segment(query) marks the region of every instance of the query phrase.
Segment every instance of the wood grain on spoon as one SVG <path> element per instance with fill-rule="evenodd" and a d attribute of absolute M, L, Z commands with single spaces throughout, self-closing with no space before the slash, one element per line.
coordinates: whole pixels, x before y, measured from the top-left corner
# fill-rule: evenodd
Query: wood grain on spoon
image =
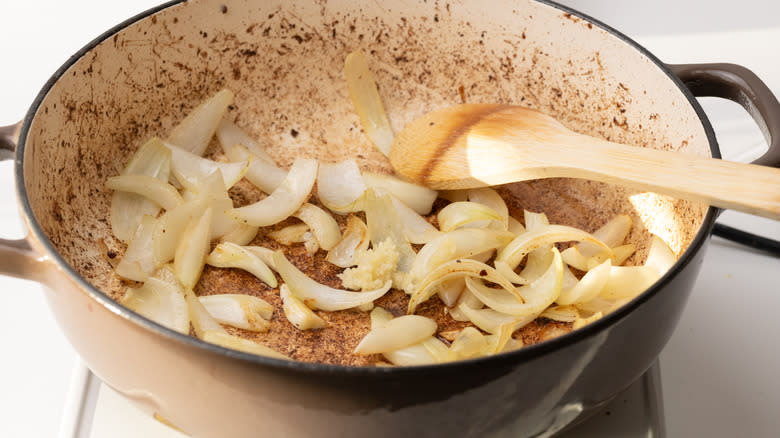
<path fill-rule="evenodd" d="M 436 189 L 457 189 L 487 186 L 540 178 L 561 177 L 583 178 L 622 185 L 745 212 L 774 219 L 780 219 L 780 169 L 619 144 L 573 132 L 551 117 L 531 109 L 517 106 L 485 104 L 464 104 L 437 110 L 409 123 L 395 139 L 388 158 L 399 173 L 420 184 Z"/>

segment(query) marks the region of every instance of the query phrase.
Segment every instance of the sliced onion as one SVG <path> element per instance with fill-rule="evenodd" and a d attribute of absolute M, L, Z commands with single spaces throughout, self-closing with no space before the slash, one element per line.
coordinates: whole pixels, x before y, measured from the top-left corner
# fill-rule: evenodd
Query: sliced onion
<path fill-rule="evenodd" d="M 437 192 L 428 188 L 404 181 L 392 175 L 365 172 L 361 175 L 367 188 L 381 189 L 390 193 L 416 212 L 423 215 L 430 213 L 433 203 L 437 197 Z"/>
<path fill-rule="evenodd" d="M 504 229 L 508 229 L 509 214 L 507 205 L 501 196 L 494 189 L 487 187 L 468 190 L 468 197 L 469 201 L 481 204 L 486 206 L 498 214 L 501 218 L 500 222 L 502 223 Z"/>
<path fill-rule="evenodd" d="M 171 185 L 153 176 L 145 175 L 122 175 L 108 178 L 106 185 L 108 189 L 141 195 L 165 209 L 171 209 L 183 203 L 183 199 L 177 190 Z"/>
<path fill-rule="evenodd" d="M 606 314 L 622 306 L 630 300 L 628 299 L 622 299 L 614 300 L 597 297 L 594 299 L 585 303 L 577 304 L 576 307 L 582 312 L 589 314 L 601 313 Z"/>
<path fill-rule="evenodd" d="M 282 300 L 284 313 L 289 322 L 299 330 L 320 329 L 326 327 L 327 323 L 323 319 L 317 315 L 299 299 L 292 294 L 287 284 L 282 284 L 280 288 L 280 295 Z"/>
<path fill-rule="evenodd" d="M 335 265 L 344 268 L 350 267 L 356 265 L 355 256 L 357 252 L 368 248 L 370 241 L 368 233 L 368 228 L 362 220 L 356 216 L 351 215 L 347 219 L 346 229 L 341 239 L 327 254 L 326 260 Z"/>
<path fill-rule="evenodd" d="M 200 217 L 205 209 L 205 205 L 202 200 L 196 199 L 197 200 L 188 201 L 179 206 L 164 213 L 157 221 L 153 230 L 152 241 L 152 253 L 157 267 L 161 266 L 174 258 L 175 252 L 185 228 L 194 218 Z"/>
<path fill-rule="evenodd" d="M 397 270 L 402 273 L 408 273 L 414 260 L 416 255 L 404 233 L 398 214 L 394 206 L 390 195 L 378 195 L 372 190 L 367 190 L 365 194 L 365 208 L 366 222 L 371 242 L 374 248 L 389 238 L 392 242 L 393 246 L 399 257 L 397 266 Z"/>
<path fill-rule="evenodd" d="M 524 216 L 525 226 L 528 231 L 534 231 L 540 229 L 549 225 L 549 221 L 545 213 L 537 213 L 526 210 L 524 210 Z"/>
<path fill-rule="evenodd" d="M 441 232 L 448 232 L 472 223 L 488 221 L 503 221 L 506 219 L 491 208 L 483 204 L 474 202 L 455 202 L 446 206 L 438 212 L 437 218 Z"/>
<path fill-rule="evenodd" d="M 399 366 L 415 366 L 435 364 L 441 362 L 431 351 L 431 349 L 427 348 L 425 343 L 422 342 L 417 344 L 391 351 L 385 352 L 382 354 L 391 364 Z M 428 341 L 437 342 L 446 349 L 447 348 L 442 342 L 435 338 L 429 336 Z"/>
<path fill-rule="evenodd" d="M 317 174 L 317 159 L 296 159 L 282 184 L 278 187 L 266 198 L 253 204 L 244 207 L 233 209 L 230 214 L 235 219 L 249 225 L 256 226 L 266 226 L 278 223 L 290 216 L 305 203 L 310 193 Z"/>
<path fill-rule="evenodd" d="M 330 214 L 318 207 L 310 203 L 306 203 L 297 211 L 293 215 L 308 225 L 317 241 L 320 247 L 327 251 L 331 250 L 341 239 L 341 232 L 338 224 Z"/>
<path fill-rule="evenodd" d="M 309 226 L 304 223 L 300 224 L 293 224 L 271 232 L 267 233 L 267 236 L 279 243 L 286 246 L 290 246 L 296 243 L 301 243 L 305 241 L 304 235 L 309 231 Z"/>
<path fill-rule="evenodd" d="M 143 196 L 124 192 L 116 192 L 112 194 L 110 220 L 113 234 L 122 241 L 127 243 L 131 240 L 144 215 L 156 217 L 160 209 L 158 205 Z M 121 175 L 147 175 L 155 177 L 163 181 L 168 181 L 170 171 L 171 153 L 163 144 L 161 140 L 155 137 L 144 144 L 136 151 L 123 171 Z"/>
<path fill-rule="evenodd" d="M 465 287 L 465 282 L 463 278 L 454 278 L 449 280 L 443 281 L 439 284 L 437 293 L 439 297 L 446 306 L 451 308 L 455 306 L 459 298 Z"/>
<path fill-rule="evenodd" d="M 519 275 L 506 263 L 502 261 L 495 261 L 494 265 L 497 271 L 508 280 L 514 284 L 522 285 L 528 283 L 528 281 Z"/>
<path fill-rule="evenodd" d="M 204 153 L 228 107 L 233 101 L 233 93 L 229 90 L 223 89 L 196 107 L 177 125 L 171 131 L 167 141 L 196 155 L 200 156 Z"/>
<path fill-rule="evenodd" d="M 462 360 L 486 355 L 493 350 L 487 339 L 478 330 L 473 327 L 465 327 L 452 343 L 449 349 L 447 357 L 448 361 Z"/>
<path fill-rule="evenodd" d="M 218 169 L 202 180 L 199 189 L 198 198 L 203 201 L 204 207 L 210 206 L 213 212 L 210 233 L 210 239 L 218 238 L 238 227 L 236 226 L 245 225 L 235 221 L 228 213 L 233 208 L 233 204 L 228 192 L 223 183 L 222 172 Z"/>
<path fill-rule="evenodd" d="M 506 288 L 502 289 L 493 289 L 486 286 L 481 281 L 471 278 L 466 279 L 467 288 L 488 307 L 500 312 L 516 316 L 526 316 L 530 315 L 537 316 L 541 313 L 557 299 L 561 291 L 563 276 L 563 263 L 559 252 L 553 247 L 554 258 L 548 269 L 543 275 L 533 282 L 516 290 L 525 301 L 518 300 L 517 294 Z"/>
<path fill-rule="evenodd" d="M 210 253 L 206 259 L 206 263 L 212 266 L 224 268 L 237 268 L 242 269 L 252 274 L 273 288 L 277 287 L 277 280 L 275 276 L 268 266 L 258 257 L 253 253 L 236 244 L 224 242 L 217 245 L 214 250 Z"/>
<path fill-rule="evenodd" d="M 126 279 L 142 282 L 155 272 L 157 267 L 152 251 L 153 233 L 156 224 L 156 220 L 150 216 L 144 216 L 141 221 L 124 255 L 116 267 L 115 272 L 120 276 Z"/>
<path fill-rule="evenodd" d="M 630 231 L 632 226 L 632 219 L 627 215 L 621 214 L 614 217 L 604 225 L 594 232 L 593 236 L 610 247 L 615 247 L 621 245 Z M 600 247 L 584 242 L 579 245 L 580 252 L 587 257 L 592 257 L 603 251 Z"/>
<path fill-rule="evenodd" d="M 416 344 L 435 334 L 437 327 L 436 323 L 432 319 L 416 315 L 406 315 L 392 319 L 383 325 L 370 331 L 361 341 L 352 353 L 362 355 L 382 353 L 396 350 Z"/>
<path fill-rule="evenodd" d="M 241 162 L 248 161 L 249 165 L 244 177 L 263 192 L 270 194 L 281 185 L 287 175 L 286 171 L 278 167 L 275 163 L 263 160 L 258 158 L 242 145 L 234 145 L 228 149 L 227 155 L 230 160 L 234 162 Z"/>
<path fill-rule="evenodd" d="M 400 201 L 397 197 L 391 196 L 393 204 L 395 208 L 402 226 L 405 235 L 411 244 L 425 244 L 440 236 L 441 232 L 438 230 L 423 217 Z"/>
<path fill-rule="evenodd" d="M 188 334 L 190 325 L 187 306 L 184 296 L 181 292 L 164 281 L 152 277 L 147 279 L 142 287 L 128 290 L 121 303 L 134 311 L 164 326 L 181 333 Z"/>
<path fill-rule="evenodd" d="M 307 231 L 309 232 L 304 233 L 303 238 L 304 247 L 306 251 L 309 256 L 313 256 L 319 250 L 320 246 L 317 240 L 314 236 L 311 231 Z"/>
<path fill-rule="evenodd" d="M 556 302 L 561 305 L 567 305 L 587 302 L 598 296 L 604 288 L 610 278 L 612 265 L 610 260 L 608 259 L 601 264 L 586 273 L 580 281 L 573 288 L 562 291 Z"/>
<path fill-rule="evenodd" d="M 489 308 L 481 309 L 475 309 L 465 303 L 458 304 L 458 310 L 463 313 L 467 320 L 471 321 L 474 325 L 486 332 L 493 334 L 499 333 L 502 327 L 511 324 L 513 331 L 523 327 L 535 319 L 536 315 L 514 316 L 499 312 Z"/>
<path fill-rule="evenodd" d="M 227 242 L 242 246 L 247 245 L 253 241 L 257 235 L 259 227 L 252 226 L 239 223 L 236 224 L 233 229 L 220 237 L 221 242 Z"/>
<path fill-rule="evenodd" d="M 268 267 L 275 271 L 277 271 L 273 256 L 275 251 L 268 248 L 257 246 L 244 246 L 244 249 L 252 253 L 262 260 Z"/>
<path fill-rule="evenodd" d="M 175 252 L 174 259 L 174 267 L 177 278 L 185 289 L 193 289 L 202 272 L 204 266 L 210 243 L 210 238 L 209 240 L 212 212 L 211 208 L 207 208 L 203 214 L 197 219 L 191 220 L 184 231 Z"/>
<path fill-rule="evenodd" d="M 267 302 L 259 298 L 253 296 L 242 294 L 220 294 L 219 295 L 201 296 L 199 300 L 204 306 L 210 315 L 220 323 L 247 330 L 258 332 L 267 332 L 271 326 L 269 320 L 273 312 L 273 306 Z"/>
<path fill-rule="evenodd" d="M 213 318 L 192 290 L 185 290 L 184 294 L 188 308 L 190 321 L 197 337 L 202 339 L 207 331 L 226 333 L 225 329 Z"/>
<path fill-rule="evenodd" d="M 371 302 L 382 296 L 390 290 L 391 282 L 387 282 L 382 288 L 372 291 L 354 292 L 336 289 L 317 283 L 302 272 L 291 263 L 287 259 L 281 251 L 276 251 L 273 257 L 276 269 L 293 294 L 304 302 L 308 307 L 329 311 L 334 311 L 348 309 Z"/>
<path fill-rule="evenodd" d="M 627 244 L 614 247 L 612 249 L 615 255 L 613 262 L 614 265 L 622 265 L 636 250 L 635 245 L 631 244 Z"/>
<path fill-rule="evenodd" d="M 496 259 L 507 263 L 510 268 L 516 268 L 529 252 L 544 245 L 550 245 L 558 242 L 577 241 L 585 241 L 590 242 L 599 246 L 604 250 L 612 254 L 611 249 L 603 243 L 588 233 L 575 228 L 561 225 L 547 225 L 547 226 L 531 229 L 518 236 L 500 251 Z"/>
<path fill-rule="evenodd" d="M 355 258 L 358 266 L 347 269 L 337 276 L 342 280 L 343 286 L 348 289 L 359 290 L 364 290 L 379 289 L 390 280 L 392 283 L 392 277 L 396 270 L 399 260 L 399 255 L 392 240 L 388 239 L 370 249 L 362 250 L 356 253 Z"/>
<path fill-rule="evenodd" d="M 454 320 L 463 322 L 471 320 L 470 318 L 460 310 L 461 305 L 464 305 L 470 308 L 479 310 L 483 308 L 484 304 L 478 299 L 466 288 L 464 288 L 459 298 L 456 307 L 446 310 Z M 464 280 L 464 287 L 465 287 L 465 279 Z"/>
<path fill-rule="evenodd" d="M 508 219 L 508 228 L 507 226 L 508 231 L 512 232 L 513 234 L 518 235 L 526 231 L 525 227 L 518 221 L 518 220 L 513 217 L 509 216 Z"/>
<path fill-rule="evenodd" d="M 656 270 L 659 276 L 663 276 L 673 265 L 676 261 L 676 256 L 665 242 L 657 236 L 654 235 L 651 244 L 645 266 Z"/>
<path fill-rule="evenodd" d="M 227 348 L 261 356 L 290 360 L 288 357 L 264 345 L 224 332 L 214 331 L 205 331 L 202 337 L 204 341 Z"/>
<path fill-rule="evenodd" d="M 446 262 L 459 258 L 468 258 L 487 251 L 502 247 L 508 243 L 514 236 L 509 232 L 489 229 L 459 229 L 444 234 L 423 246 L 416 256 L 410 270 L 410 282 L 409 286 L 413 288 L 415 283 L 420 281 L 434 269 Z M 412 291 L 406 288 L 407 292 Z"/>
<path fill-rule="evenodd" d="M 572 325 L 572 329 L 575 330 L 584 327 L 584 326 L 593 322 L 603 317 L 603 315 L 600 311 L 585 318 L 577 318 Z"/>
<path fill-rule="evenodd" d="M 260 160 L 267 163 L 276 165 L 275 163 L 262 146 L 247 134 L 247 133 L 226 117 L 223 117 L 216 129 L 216 135 L 222 147 L 224 153 L 230 157 L 232 148 L 237 145 L 245 147 L 249 152 Z M 231 158 L 232 161 L 241 161 L 247 158 L 243 158 L 236 160 Z"/>
<path fill-rule="evenodd" d="M 517 302 L 523 302 L 524 298 L 516 288 L 493 268 L 483 263 L 467 259 L 458 259 L 443 264 L 429 273 L 411 295 L 408 307 L 408 313 L 413 313 L 418 305 L 426 301 L 435 294 L 438 287 L 441 282 L 454 278 L 465 277 L 467 286 L 469 277 L 481 278 L 499 285 L 512 295 Z"/>
<path fill-rule="evenodd" d="M 364 182 L 359 168 L 356 162 L 352 159 L 336 163 L 324 163 L 320 164 L 317 180 L 318 198 L 322 204 L 330 210 L 340 214 L 363 210 L 363 194 L 367 188 Z"/>
<path fill-rule="evenodd" d="M 357 51 L 347 55 L 344 68 L 346 80 L 350 96 L 363 128 L 367 135 L 374 144 L 384 155 L 388 156 L 394 137 L 393 133 L 373 76 L 361 52 Z"/>
<path fill-rule="evenodd" d="M 641 293 L 649 287 L 662 276 L 657 271 L 654 267 L 642 266 L 630 266 L 626 267 L 620 266 L 612 266 L 609 276 L 609 279 L 601 292 L 602 297 L 610 299 L 619 299 L 623 298 L 632 299 Z"/>
<path fill-rule="evenodd" d="M 554 321 L 570 323 L 575 321 L 580 318 L 579 311 L 576 307 L 567 305 L 561 306 L 549 306 L 540 316 Z"/>
<path fill-rule="evenodd" d="M 250 165 L 251 160 L 248 159 L 243 161 L 223 163 L 200 157 L 174 145 L 165 143 L 167 148 L 171 150 L 172 157 L 172 161 L 171 165 L 173 174 L 181 185 L 188 190 L 198 193 L 203 180 L 208 176 L 219 170 L 223 178 L 223 183 L 226 189 L 230 188 L 246 174 Z"/>

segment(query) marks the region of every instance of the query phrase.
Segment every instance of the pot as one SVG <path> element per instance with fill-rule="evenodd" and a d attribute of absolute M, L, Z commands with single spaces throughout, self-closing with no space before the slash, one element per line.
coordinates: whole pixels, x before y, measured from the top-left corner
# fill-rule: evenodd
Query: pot
<path fill-rule="evenodd" d="M 631 144 L 720 157 L 715 136 L 694 95 L 718 95 L 745 104 L 768 134 L 771 148 L 759 163 L 780 166 L 780 104 L 751 72 L 734 65 L 666 66 L 626 37 L 591 18 L 551 3 L 535 1 L 501 2 L 489 10 L 462 0 L 447 4 L 427 2 L 355 5 L 348 1 L 270 2 L 194 0 L 168 3 L 111 29 L 69 60 L 44 87 L 23 122 L 14 157 L 19 202 L 29 233 L 24 240 L 0 242 L 1 273 L 32 279 L 48 286 L 47 301 L 64 333 L 96 376 L 144 409 L 193 436 L 255 436 L 259 430 L 272 436 L 459 436 L 548 435 L 585 418 L 637 379 L 654 361 L 674 329 L 702 262 L 717 209 L 589 181 L 555 179 L 505 186 L 520 207 L 547 212 L 552 221 L 590 228 L 623 211 L 636 218 L 629 239 L 640 248 L 632 262 L 641 264 L 652 232 L 662 237 L 678 255 L 678 261 L 662 279 L 624 307 L 575 332 L 500 356 L 435 366 L 399 368 L 355 367 L 275 360 L 232 351 L 173 332 L 122 307 L 115 300 L 121 288 L 97 242 L 111 242 L 108 220 L 109 192 L 103 187 L 106 177 L 117 175 L 135 149 L 150 135 L 163 135 L 191 108 L 218 89 L 228 87 L 238 94 L 230 115 L 268 145 L 268 150 L 283 167 L 302 154 L 330 161 L 356 156 L 362 166 L 390 172 L 389 165 L 360 134 L 341 73 L 344 55 L 359 48 L 368 54 L 395 129 L 431 109 L 462 101 L 520 103 L 546 111 L 577 131 Z"/>

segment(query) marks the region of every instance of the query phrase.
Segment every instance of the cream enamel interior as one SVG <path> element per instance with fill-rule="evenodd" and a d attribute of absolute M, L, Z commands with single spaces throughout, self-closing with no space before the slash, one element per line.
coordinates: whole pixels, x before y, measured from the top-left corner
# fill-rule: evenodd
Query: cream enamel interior
<path fill-rule="evenodd" d="M 390 172 L 389 163 L 368 144 L 351 105 L 342 72 L 344 56 L 352 50 L 363 50 L 374 73 L 395 131 L 430 109 L 462 102 L 496 102 L 520 104 L 543 110 L 576 131 L 634 145 L 709 156 L 709 143 L 700 119 L 671 79 L 636 48 L 595 25 L 547 5 L 529 1 L 515 1 L 512 7 L 485 8 L 482 3 L 463 0 L 448 2 L 405 1 L 356 3 L 349 1 L 265 2 L 199 0 L 178 4 L 128 26 L 90 50 L 66 71 L 41 102 L 28 132 L 24 168 L 25 185 L 36 220 L 62 256 L 93 285 L 115 298 L 124 287 L 112 272 L 102 244 L 121 250 L 121 245 L 111 235 L 108 218 L 110 193 L 104 186 L 106 178 L 118 174 L 133 151 L 152 135 L 164 137 L 172 126 L 204 98 L 227 86 L 237 94 L 229 115 L 261 142 L 282 167 L 288 167 L 296 156 L 308 156 L 331 162 L 354 157 L 363 168 Z M 505 186 L 503 192 L 512 196 L 510 209 L 545 211 L 552 221 L 593 230 L 618 213 L 629 213 L 635 220 L 629 239 L 640 249 L 630 262 L 642 263 L 649 243 L 649 231 L 660 235 L 679 255 L 690 243 L 700 228 L 707 207 L 658 195 L 637 193 L 610 185 L 578 180 L 552 179 Z"/>

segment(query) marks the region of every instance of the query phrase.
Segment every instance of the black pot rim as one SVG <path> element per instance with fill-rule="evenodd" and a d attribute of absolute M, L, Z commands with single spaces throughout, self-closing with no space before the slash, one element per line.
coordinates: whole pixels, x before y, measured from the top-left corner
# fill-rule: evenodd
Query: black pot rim
<path fill-rule="evenodd" d="M 27 221 L 30 231 L 44 248 L 51 260 L 90 296 L 95 301 L 117 315 L 160 335 L 196 348 L 259 365 L 268 366 L 291 371 L 330 375 L 337 374 L 348 376 L 394 376 L 423 373 L 436 373 L 453 368 L 468 368 L 500 363 L 510 364 L 533 360 L 550 352 L 562 349 L 594 336 L 616 324 L 664 289 L 674 276 L 688 265 L 710 236 L 719 209 L 714 207 L 709 208 L 696 235 L 686 250 L 667 273 L 643 293 L 625 305 L 594 322 L 562 336 L 517 350 L 498 355 L 442 364 L 404 367 L 371 367 L 335 365 L 284 360 L 255 355 L 225 348 L 174 331 L 140 315 L 121 305 L 88 282 L 65 261 L 43 231 L 35 218 L 24 182 L 24 152 L 30 126 L 44 98 L 56 83 L 72 65 L 98 45 L 123 29 L 160 11 L 187 1 L 183 0 L 172 0 L 150 9 L 124 21 L 108 30 L 83 47 L 65 62 L 44 85 L 34 100 L 23 121 L 18 144 L 15 153 L 15 182 L 22 212 Z M 694 109 L 704 128 L 713 158 L 722 158 L 714 131 L 702 108 L 689 90 L 666 65 L 640 44 L 608 25 L 583 13 L 549 0 L 535 0 L 540 3 L 550 6 L 589 22 L 625 42 L 652 61 L 679 89 Z"/>

